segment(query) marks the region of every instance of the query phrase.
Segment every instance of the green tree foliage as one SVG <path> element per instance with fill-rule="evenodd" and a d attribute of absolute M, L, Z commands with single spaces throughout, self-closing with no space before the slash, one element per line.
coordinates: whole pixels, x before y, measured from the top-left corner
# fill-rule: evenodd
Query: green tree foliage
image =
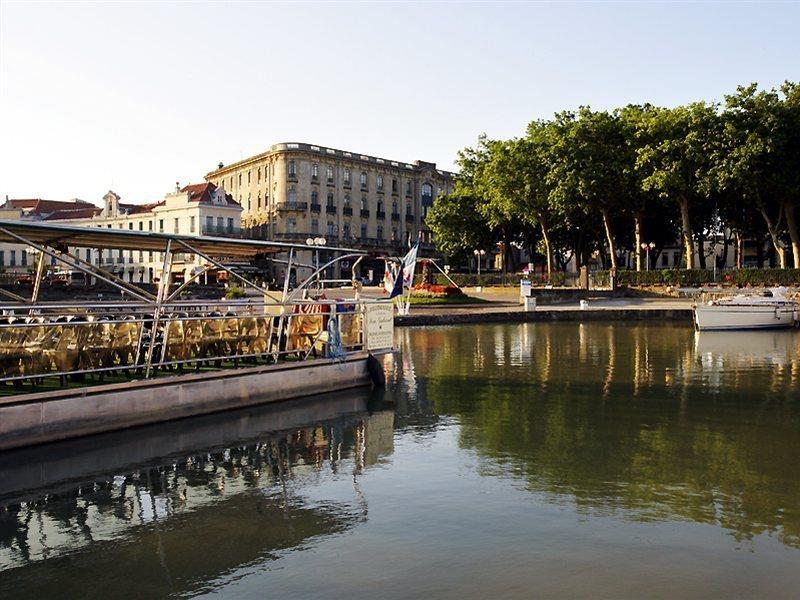
<path fill-rule="evenodd" d="M 482 135 L 476 145 L 459 152 L 459 173 L 454 194 L 438 198 L 428 219 L 442 251 L 450 257 L 502 241 L 507 251 L 513 244 L 541 249 L 548 274 L 573 255 L 582 266 L 596 250 L 611 269 L 619 268 L 618 257 L 626 251 L 634 253 L 636 270 L 643 270 L 642 243 L 655 243 L 654 260 L 663 247 L 681 241 L 685 268 L 706 267 L 703 242 L 711 235 L 723 238 L 725 256 L 731 243 L 740 262 L 744 239 L 770 240 L 780 266 L 786 266 L 788 239 L 795 268 L 800 268 L 800 236 L 794 213 L 800 198 L 800 85 L 788 82 L 776 90 L 759 90 L 755 84 L 738 88 L 723 104 L 700 102 L 669 108 L 644 104 L 608 111 L 593 110 L 588 107 L 557 113 L 553 119 L 531 121 L 524 137 L 493 141 Z"/>

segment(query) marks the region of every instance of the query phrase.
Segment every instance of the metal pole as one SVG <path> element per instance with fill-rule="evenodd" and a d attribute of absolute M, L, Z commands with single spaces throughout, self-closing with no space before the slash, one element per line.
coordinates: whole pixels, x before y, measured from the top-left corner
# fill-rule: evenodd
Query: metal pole
<path fill-rule="evenodd" d="M 42 281 L 45 262 L 45 254 L 40 251 L 36 268 L 35 275 L 34 285 L 32 293 L 30 314 L 33 314 L 34 310 L 33 307 L 37 302 L 41 286 L 41 279 Z"/>
<path fill-rule="evenodd" d="M 146 357 L 146 365 L 145 378 L 149 378 L 152 370 L 152 362 L 153 354 L 157 337 L 157 329 L 165 296 L 168 291 L 172 259 L 171 246 L 172 239 L 168 239 L 166 244 L 162 268 L 162 272 L 157 295 L 156 304 L 153 315 L 153 321 L 151 327 L 151 338 Z M 165 338 L 162 343 L 166 342 Z"/>

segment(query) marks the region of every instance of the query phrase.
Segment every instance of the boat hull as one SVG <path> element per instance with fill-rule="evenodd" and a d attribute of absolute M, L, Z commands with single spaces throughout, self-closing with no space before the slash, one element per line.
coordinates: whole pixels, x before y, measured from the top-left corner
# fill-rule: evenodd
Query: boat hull
<path fill-rule="evenodd" d="M 743 330 L 789 328 L 795 325 L 796 309 L 793 305 L 780 306 L 768 305 L 763 306 L 753 305 L 703 305 L 694 307 L 693 314 L 696 329 L 701 331 L 708 330 Z"/>

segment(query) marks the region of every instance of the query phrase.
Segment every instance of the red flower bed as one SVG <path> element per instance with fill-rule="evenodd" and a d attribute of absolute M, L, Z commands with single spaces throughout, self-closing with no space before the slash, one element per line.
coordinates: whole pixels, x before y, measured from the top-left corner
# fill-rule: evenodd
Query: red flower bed
<path fill-rule="evenodd" d="M 434 297 L 446 297 L 459 296 L 463 295 L 462 291 L 457 287 L 450 285 L 442 285 L 426 283 L 421 283 L 414 286 L 412 291 L 412 295 Z"/>

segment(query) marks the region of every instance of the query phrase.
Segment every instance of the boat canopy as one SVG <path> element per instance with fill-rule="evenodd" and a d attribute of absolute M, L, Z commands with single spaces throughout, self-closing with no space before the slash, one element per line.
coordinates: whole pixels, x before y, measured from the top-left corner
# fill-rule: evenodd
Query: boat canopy
<path fill-rule="evenodd" d="M 209 256 L 251 258 L 255 255 L 285 253 L 293 249 L 321 250 L 321 247 L 295 243 L 207 236 L 186 235 L 91 226 L 81 226 L 32 222 L 0 220 L 0 242 L 13 243 L 23 243 L 20 239 L 52 247 L 79 247 L 99 249 L 141 250 L 163 252 L 170 240 L 174 251 L 184 245 Z M 359 250 L 337 247 L 325 246 L 323 250 L 345 253 L 359 253 Z"/>

